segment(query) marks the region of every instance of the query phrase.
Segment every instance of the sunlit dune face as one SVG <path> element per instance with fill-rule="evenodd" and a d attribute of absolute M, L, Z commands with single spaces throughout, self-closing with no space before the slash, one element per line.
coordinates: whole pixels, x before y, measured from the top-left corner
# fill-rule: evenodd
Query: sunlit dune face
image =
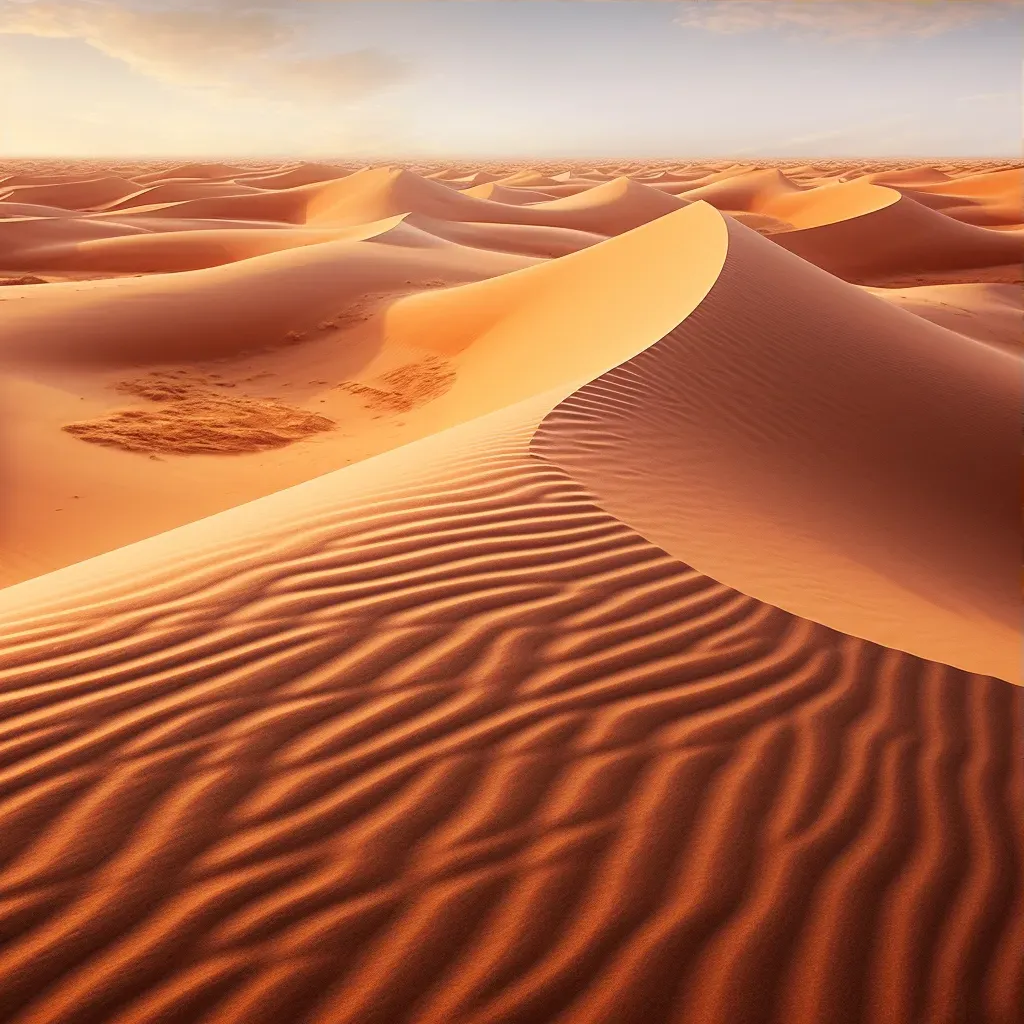
<path fill-rule="evenodd" d="M 1004 352 L 1017 350 L 1021 169 L 986 161 L 828 161 L 760 166 L 728 160 L 600 165 L 551 162 L 362 167 L 354 163 L 213 161 L 102 163 L 36 161 L 9 164 L 0 173 L 0 238 L 6 266 L 0 267 L 0 349 L 12 386 L 12 413 L 32 434 L 31 446 L 12 459 L 24 476 L 12 514 L 36 551 L 7 581 L 107 549 L 388 450 L 531 394 L 534 357 L 551 369 L 550 385 L 600 370 L 618 344 L 618 319 L 595 313 L 586 365 L 560 340 L 581 327 L 568 297 L 595 311 L 590 295 L 623 287 L 620 273 L 603 260 L 603 247 L 646 226 L 707 205 L 845 281 L 860 285 L 917 316 Z M 682 296 L 679 254 L 641 241 L 636 257 L 647 288 L 656 259 L 673 281 L 666 294 Z M 105 480 L 133 481 L 133 515 L 106 515 Z M 135 393 L 136 404 L 126 404 L 125 387 L 137 380 L 177 380 L 182 394 Z M 64 474 L 69 492 L 93 491 L 99 500 L 73 506 L 51 495 Z M 544 329 L 522 326 L 527 294 L 545 297 L 533 315 Z M 651 342 L 683 317 L 675 307 L 649 331 Z M 489 366 L 507 349 L 521 355 L 493 380 Z M 547 347 L 532 358 L 516 339 L 525 330 Z M 72 514 L 89 518 L 89 529 L 67 531 Z M 167 464 L 163 477 L 137 460 Z M 636 306 L 625 290 L 619 318 Z M 570 277 L 547 276 L 563 265 Z"/>

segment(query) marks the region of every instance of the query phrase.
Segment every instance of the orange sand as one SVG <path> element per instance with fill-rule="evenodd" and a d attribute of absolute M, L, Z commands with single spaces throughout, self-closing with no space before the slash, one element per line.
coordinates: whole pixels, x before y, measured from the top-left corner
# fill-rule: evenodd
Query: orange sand
<path fill-rule="evenodd" d="M 1021 340 L 1019 168 L 965 163 L 617 164 L 366 168 L 330 164 L 0 167 L 0 432 L 0 788 L 0 1018 L 19 1024 L 272 1024 L 927 1024 L 1024 1022 L 1024 696 L 1019 612 Z"/>

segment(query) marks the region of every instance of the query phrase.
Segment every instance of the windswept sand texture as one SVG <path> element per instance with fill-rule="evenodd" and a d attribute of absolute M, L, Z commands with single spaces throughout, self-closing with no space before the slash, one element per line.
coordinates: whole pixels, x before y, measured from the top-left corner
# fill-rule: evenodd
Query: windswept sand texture
<path fill-rule="evenodd" d="M 626 164 L 353 168 L 342 164 L 0 167 L 0 554 L 0 862 L 0 1020 L 21 1024 L 1024 1024 L 1024 699 L 1020 613 L 1021 219 L 1013 220 L 1020 168 L 978 164 Z"/>

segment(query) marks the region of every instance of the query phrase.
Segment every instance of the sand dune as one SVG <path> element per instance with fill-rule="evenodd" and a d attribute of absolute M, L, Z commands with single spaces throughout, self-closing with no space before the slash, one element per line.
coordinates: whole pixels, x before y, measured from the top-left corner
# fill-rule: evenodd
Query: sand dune
<path fill-rule="evenodd" d="M 782 195 L 800 192 L 799 186 L 789 180 L 783 172 L 777 169 L 760 169 L 726 177 L 712 176 L 713 180 L 706 184 L 692 187 L 681 193 L 687 199 L 693 201 L 704 200 L 721 210 L 746 210 L 752 212 L 764 212 L 764 206 Z"/>
<path fill-rule="evenodd" d="M 532 170 L 521 170 L 502 178 L 497 179 L 498 183 L 505 186 L 509 186 L 533 188 L 543 188 L 563 184 L 558 179 Z"/>
<path fill-rule="evenodd" d="M 28 173 L 0 174 L 0 188 L 4 189 L 18 185 L 39 185 L 63 183 L 80 181 L 86 176 L 80 171 L 65 171 L 61 173 Z"/>
<path fill-rule="evenodd" d="M 1024 690 L 1020 683 L 1020 287 L 998 282 L 1019 258 L 1020 234 L 958 222 L 959 211 L 1011 204 L 1013 177 L 979 163 L 623 164 L 612 158 L 596 167 L 432 164 L 359 170 L 339 164 L 120 165 L 65 178 L 43 161 L 7 168 L 28 187 L 123 179 L 130 205 L 101 212 L 0 199 L 0 279 L 48 281 L 0 287 L 0 584 L 0 718 L 0 1017 L 15 1024 L 345 1024 L 954 1024 L 1024 1024 Z"/>
<path fill-rule="evenodd" d="M 1019 588 L 1019 449 L 1015 428 L 1024 395 L 1018 361 L 925 323 L 908 321 L 898 311 L 795 259 L 742 226 L 731 223 L 726 267 L 707 297 L 666 341 L 572 396 L 559 416 L 564 428 L 548 425 L 538 439 L 539 451 L 578 478 L 618 518 L 718 580 L 798 614 L 809 615 L 838 629 L 970 670 L 1016 679 L 1020 677 Z"/>
<path fill-rule="evenodd" d="M 147 233 L 146 228 L 114 220 L 104 220 L 73 217 L 15 217 L 0 220 L 0 263 L 13 267 L 18 266 L 34 270 L 47 261 L 45 254 L 51 247 L 69 248 L 90 240 L 114 238 Z"/>
<path fill-rule="evenodd" d="M 1016 678 L 1019 672 L 1018 575 L 1014 564 L 1019 536 L 1018 456 L 1014 425 L 1023 396 L 1017 361 L 904 315 L 858 290 L 816 270 L 734 223 L 728 228 L 730 256 L 709 295 L 667 342 L 646 353 L 643 382 L 629 401 L 623 383 L 610 384 L 617 416 L 610 427 L 603 397 L 602 430 L 569 443 L 573 470 L 622 519 L 718 579 L 802 615 L 814 613 L 831 626 L 963 667 Z M 563 362 L 581 371 L 613 350 L 620 330 L 612 314 L 616 291 L 664 322 L 679 319 L 678 292 L 651 272 L 655 251 L 669 274 L 706 289 L 708 269 L 683 268 L 668 253 L 695 251 L 714 264 L 727 224 L 705 206 L 676 212 L 632 233 L 563 260 L 454 290 L 410 296 L 388 311 L 388 336 L 436 347 L 440 354 L 496 364 L 514 351 L 526 370 L 505 365 L 486 396 L 511 402 L 552 383 Z M 626 239 L 646 253 L 641 281 L 627 269 Z M 587 340 L 584 353 L 567 343 L 569 319 Z M 755 329 L 763 343 L 744 356 L 722 341 L 733 337 L 744 352 Z M 984 521 L 983 541 L 966 551 L 961 539 Z M 634 308 L 629 333 L 640 338 L 646 329 Z M 645 396 L 658 393 L 657 414 L 644 415 Z M 663 291 L 674 302 L 663 315 L 656 299 Z M 618 371 L 627 382 L 639 372 L 628 362 Z M 597 289 L 610 296 L 611 309 L 587 293 Z M 595 321 L 581 332 L 582 307 Z M 825 349 L 819 340 L 826 328 L 834 341 Z M 572 406 L 566 421 L 587 419 Z M 587 456 L 596 450 L 596 477 Z"/>
<path fill-rule="evenodd" d="M 780 190 L 768 194 L 757 204 L 759 210 L 789 222 L 793 228 L 811 228 L 865 216 L 887 207 L 898 201 L 901 193 L 897 190 L 872 184 L 860 179 L 851 182 L 815 187 L 806 191 Z"/>
<path fill-rule="evenodd" d="M 907 168 L 891 169 L 866 175 L 866 180 L 883 185 L 890 185 L 925 186 L 945 183 L 951 180 L 950 175 L 934 167 L 926 166 L 916 166 Z"/>
<path fill-rule="evenodd" d="M 212 180 L 220 178 L 232 178 L 239 174 L 241 169 L 235 166 L 221 163 L 211 163 L 199 162 L 178 165 L 168 168 L 146 173 L 134 174 L 132 180 L 138 183 L 147 183 L 183 179 L 201 179 Z"/>
<path fill-rule="evenodd" d="M 71 216 L 68 211 L 61 208 L 32 204 L 12 202 L 0 202 L 0 219 L 47 217 L 66 217 Z"/>
<path fill-rule="evenodd" d="M 481 199 L 400 168 L 374 168 L 334 180 L 296 187 L 243 195 L 205 196 L 173 202 L 137 206 L 134 211 L 155 217 L 246 220 L 295 224 L 350 226 L 377 221 L 405 213 L 412 213 L 440 220 L 462 222 L 533 225 L 591 230 L 592 217 L 575 211 L 563 216 L 555 210 L 550 215 L 530 209 L 515 210 L 505 203 Z"/>
<path fill-rule="evenodd" d="M 682 208 L 686 202 L 623 177 L 619 177 L 574 195 L 537 204 L 531 208 L 546 216 L 553 214 L 571 215 L 579 226 L 587 225 L 584 229 L 607 235 L 619 234 Z"/>
<path fill-rule="evenodd" d="M 538 224 L 492 223 L 477 223 L 442 220 L 421 215 L 414 214 L 406 218 L 406 223 L 436 237 L 474 248 L 550 259 L 566 255 L 604 240 L 603 234 Z"/>
<path fill-rule="evenodd" d="M 296 166 L 272 174 L 238 175 L 234 177 L 234 182 L 266 189 L 274 189 L 298 187 L 341 178 L 351 172 L 347 169 L 337 165 L 318 163 L 302 163 Z"/>
<path fill-rule="evenodd" d="M 176 275 L 93 282 L 88 286 L 60 285 L 41 295 L 28 291 L 22 296 L 3 296 L 9 304 L 0 323 L 0 358 L 9 364 L 154 364 L 183 359 L 228 355 L 244 347 L 258 347 L 280 341 L 289 330 L 306 328 L 332 314 L 347 298 L 364 294 L 370 281 L 379 285 L 382 272 L 397 279 L 415 267 L 436 267 L 440 261 L 432 252 L 427 263 L 416 250 L 367 250 L 356 241 L 320 244 L 307 252 L 285 251 L 249 259 L 241 263 Z"/>
<path fill-rule="evenodd" d="M 577 196 L 526 206 L 513 207 L 508 204 L 457 192 L 404 170 L 384 168 L 359 173 L 331 184 L 308 200 L 305 217 L 307 224 L 327 224 L 359 223 L 407 212 L 441 221 L 540 226 L 609 235 L 628 230 L 683 205 L 641 184 L 622 178 L 598 185 Z"/>
<path fill-rule="evenodd" d="M 545 187 L 541 189 L 529 190 L 542 194 L 542 201 L 563 198 L 569 196 L 574 196 L 592 189 L 597 184 L 593 181 L 574 181 Z M 606 180 L 614 180 L 613 177 Z"/>
<path fill-rule="evenodd" d="M 1015 195 L 1019 196 L 1024 187 L 1024 169 L 1017 166 L 1000 170 L 963 176 L 933 184 L 929 183 L 928 190 L 935 193 L 963 196 L 979 199 L 992 199 Z"/>
<path fill-rule="evenodd" d="M 19 253 L 19 264 L 37 269 L 89 271 L 107 273 L 169 273 L 208 268 L 293 248 L 333 241 L 366 239 L 380 236 L 397 227 L 403 218 L 394 217 L 384 221 L 344 228 L 274 228 L 213 226 L 215 220 L 188 230 L 152 232 L 123 221 L 109 224 L 110 236 L 88 238 L 78 237 L 66 238 L 68 232 L 61 232 L 48 244 Z M 140 228 L 115 234 L 114 229 L 127 229 Z M 182 227 L 176 220 L 167 226 Z"/>
<path fill-rule="evenodd" d="M 230 195 L 199 196 L 194 198 L 168 202 L 159 202 L 134 206 L 130 212 L 149 216 L 177 219 L 243 220 L 268 223 L 301 224 L 306 222 L 308 209 L 313 196 L 323 189 L 323 183 L 273 191 L 260 191 L 247 193 L 242 189 L 232 188 Z"/>
<path fill-rule="evenodd" d="M 464 194 L 475 198 L 513 205 L 526 205 L 550 200 L 552 197 L 544 192 L 524 188 L 503 186 L 493 182 L 475 185 L 462 191 Z"/>
<path fill-rule="evenodd" d="M 340 381 L 361 379 L 364 366 L 386 372 L 422 358 L 423 353 L 382 345 L 378 308 L 390 297 L 419 288 L 455 284 L 517 269 L 533 261 L 527 258 L 461 247 L 424 235 L 429 245 L 345 241 L 289 250 L 193 273 L 0 289 L 0 381 L 8 431 L 20 444 L 4 453 L 4 514 L 0 521 L 0 578 L 7 584 L 244 502 L 428 433 L 432 423 L 373 408 L 371 402 L 335 389 Z M 127 402 L 115 385 L 144 373 L 181 368 L 190 375 L 216 373 L 234 394 L 283 401 L 343 424 L 298 451 L 234 460 L 228 465 L 214 456 L 152 462 L 142 454 L 96 448 L 61 431 L 66 423 L 105 417 L 127 408 L 146 412 L 146 403 Z"/>
<path fill-rule="evenodd" d="M 478 171 L 460 176 L 453 180 L 461 186 L 474 186 L 494 181 L 499 176 L 493 173 Z"/>
<path fill-rule="evenodd" d="M 851 281 L 870 283 L 922 273 L 955 277 L 958 272 L 1000 265 L 1020 264 L 1024 256 L 1024 234 L 999 233 L 959 222 L 921 205 L 891 189 L 893 201 L 878 209 L 862 215 L 821 225 L 774 234 L 773 241 L 830 273 Z"/>
<path fill-rule="evenodd" d="M 1007 227 L 1024 226 L 1024 171 L 1020 168 L 1009 168 L 1003 170 L 956 178 L 939 184 L 924 186 L 931 196 L 944 199 L 943 212 L 955 219 L 980 226 Z"/>
<path fill-rule="evenodd" d="M 122 198 L 138 190 L 135 184 L 120 177 L 110 176 L 90 180 L 49 184 L 16 186 L 0 192 L 0 201 L 7 201 L 67 209 L 83 209 L 96 208 Z"/>
<path fill-rule="evenodd" d="M 157 204 L 177 203 L 196 198 L 217 198 L 235 195 L 261 194 L 259 189 L 251 186 L 235 183 L 200 183 L 179 182 L 175 183 L 162 183 L 139 190 L 125 197 L 103 205 L 102 211 L 115 211 Z"/>

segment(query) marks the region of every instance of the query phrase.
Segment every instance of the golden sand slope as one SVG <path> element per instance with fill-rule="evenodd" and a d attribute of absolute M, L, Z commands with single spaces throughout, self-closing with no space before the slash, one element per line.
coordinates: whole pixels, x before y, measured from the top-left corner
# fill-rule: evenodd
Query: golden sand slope
<path fill-rule="evenodd" d="M 228 508 L 429 433 L 437 425 L 418 414 L 384 413 L 336 386 L 348 380 L 374 385 L 377 377 L 427 357 L 423 351 L 382 342 L 379 311 L 401 293 L 508 272 L 535 261 L 458 246 L 432 239 L 432 248 L 351 240 L 274 253 L 192 273 L 0 288 L 0 403 L 4 434 L 18 439 L 1 453 L 3 505 L 0 521 L 0 582 L 15 582 Z M 61 429 L 69 423 L 100 420 L 137 406 L 116 391 L 117 384 L 150 372 L 182 371 L 191 377 L 218 375 L 236 394 L 262 402 L 270 400 L 333 420 L 340 426 L 287 450 L 254 449 L 256 455 L 165 457 L 160 462 L 129 452 L 87 444 Z M 197 415 L 192 425 L 149 421 L 169 444 L 201 429 L 209 408 L 190 407 Z"/>

